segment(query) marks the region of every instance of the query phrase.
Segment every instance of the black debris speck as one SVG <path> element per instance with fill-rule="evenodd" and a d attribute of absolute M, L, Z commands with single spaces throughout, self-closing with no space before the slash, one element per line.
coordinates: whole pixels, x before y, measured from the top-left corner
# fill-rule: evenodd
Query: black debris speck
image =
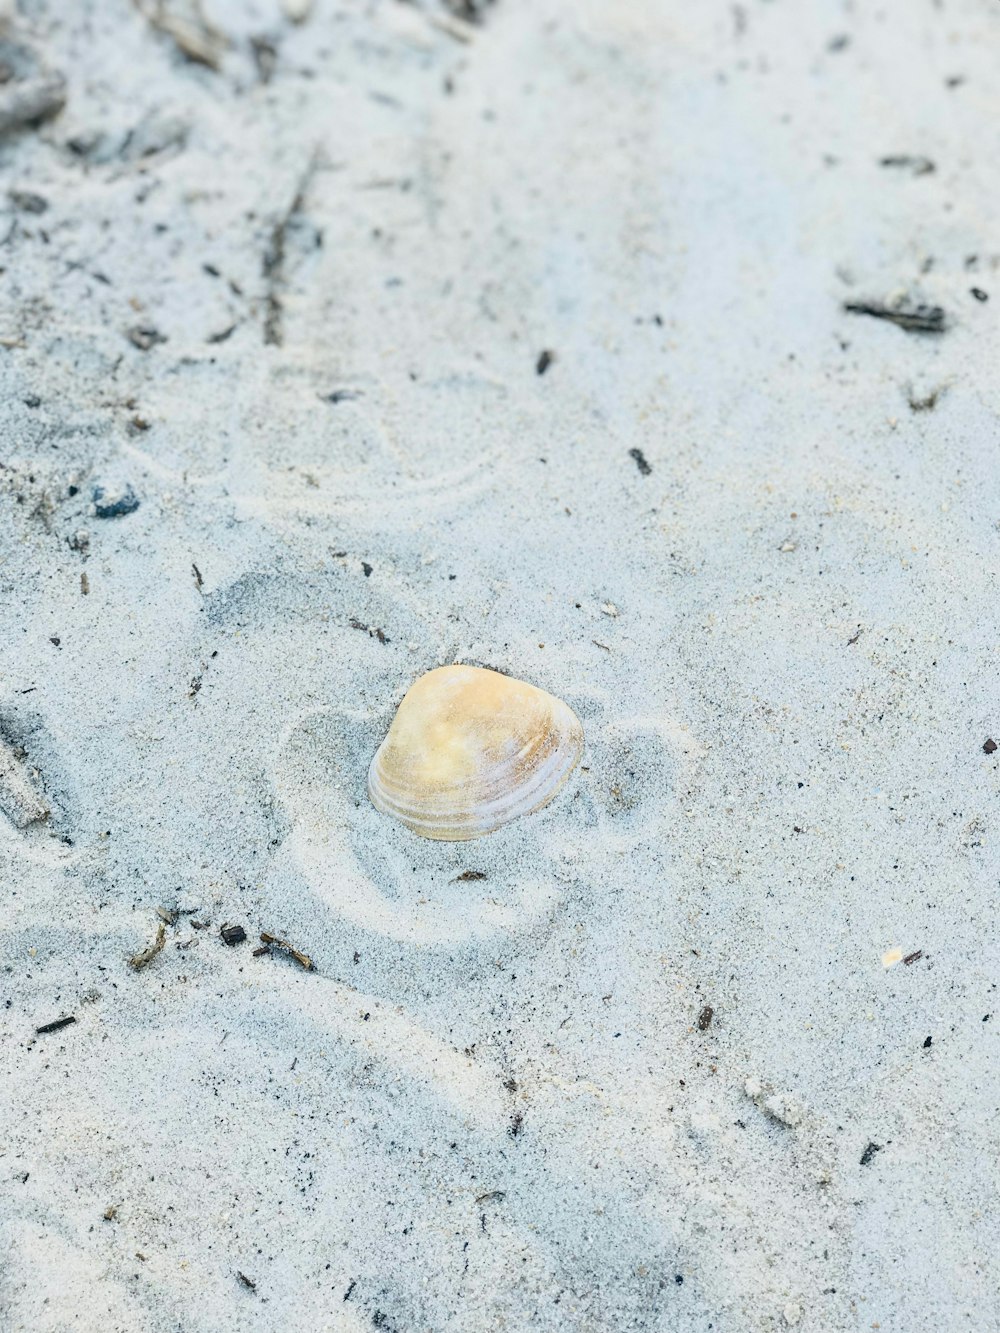
<path fill-rule="evenodd" d="M 651 474 L 652 470 L 651 466 L 646 459 L 641 449 L 637 448 L 633 448 L 628 451 L 630 456 L 635 462 L 640 474 L 645 476 Z"/>
<path fill-rule="evenodd" d="M 862 1154 L 860 1160 L 861 1166 L 867 1166 L 874 1158 L 877 1152 L 881 1151 L 884 1145 L 879 1145 L 872 1141 L 869 1141 Z"/>
<path fill-rule="evenodd" d="M 929 1034 L 925 1039 L 923 1043 L 923 1049 L 927 1049 L 931 1047 L 932 1043 L 932 1038 Z"/>
<path fill-rule="evenodd" d="M 979 302 L 986 302 L 989 298 L 988 293 L 982 289 L 977 287 L 972 287 L 970 290 L 971 295 Z"/>
<path fill-rule="evenodd" d="M 234 946 L 245 941 L 247 937 L 245 930 L 241 925 L 223 925 L 220 930 L 221 937 L 226 945 L 230 946 Z"/>
<path fill-rule="evenodd" d="M 985 754 L 993 754 L 997 749 L 997 743 L 992 738 L 988 738 L 984 743 L 982 748 Z"/>
<path fill-rule="evenodd" d="M 546 349 L 539 354 L 536 364 L 536 373 L 540 376 L 545 374 L 556 358 L 554 351 Z"/>
<path fill-rule="evenodd" d="M 365 578 L 370 577 L 373 571 L 373 566 L 369 563 L 365 561 L 362 561 L 362 568 Z"/>

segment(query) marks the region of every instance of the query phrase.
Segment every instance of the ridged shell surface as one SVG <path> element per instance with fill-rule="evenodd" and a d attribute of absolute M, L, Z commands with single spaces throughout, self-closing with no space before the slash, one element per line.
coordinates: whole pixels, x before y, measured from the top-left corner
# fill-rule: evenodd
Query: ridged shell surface
<path fill-rule="evenodd" d="M 578 718 L 565 703 L 537 687 L 490 670 L 468 666 L 448 666 L 432 670 L 416 681 L 402 700 L 390 728 L 369 767 L 368 792 L 376 808 L 395 817 L 419 835 L 438 840 L 465 840 L 478 837 L 547 804 L 558 792 L 580 760 L 584 734 Z"/>

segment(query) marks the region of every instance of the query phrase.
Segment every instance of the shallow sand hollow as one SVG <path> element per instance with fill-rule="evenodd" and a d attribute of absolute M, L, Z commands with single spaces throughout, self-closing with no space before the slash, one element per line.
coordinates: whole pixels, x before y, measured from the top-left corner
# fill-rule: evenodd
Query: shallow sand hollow
<path fill-rule="evenodd" d="M 998 522 L 997 415 L 997 15 L 984 0 L 717 4 L 497 1 L 467 24 L 436 3 L 306 4 L 204 0 L 213 29 L 159 31 L 127 0 L 26 3 L 4 31 L 45 118 L 28 124 L 0 84 L 0 887 L 0 1325 L 17 1333 L 213 1333 L 217 1330 L 452 1331 L 993 1333 L 1000 1324 L 995 1113 L 998 1102 L 997 777 Z M 509 672 L 564 699 L 584 723 L 583 764 L 549 807 L 472 844 L 426 842 L 371 808 L 365 772 L 406 688 L 426 670 L 455 660 Z M 843 305 L 943 309 L 944 332 L 917 333 Z M 279 948 L 254 957 L 263 930 L 308 955 L 312 972 Z M 249 938 L 227 947 L 219 927 L 239 924 Z"/>

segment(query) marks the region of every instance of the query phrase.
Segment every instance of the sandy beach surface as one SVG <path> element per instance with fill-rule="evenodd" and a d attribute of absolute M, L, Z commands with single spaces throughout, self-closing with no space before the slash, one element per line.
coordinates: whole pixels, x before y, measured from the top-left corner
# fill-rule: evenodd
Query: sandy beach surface
<path fill-rule="evenodd" d="M 9 1333 L 285 1333 L 549 1333 L 995 1333 L 1000 1327 L 998 821 L 998 408 L 1000 15 L 987 0 L 848 2 L 203 0 L 5 0 L 0 37 L 0 1323 Z M 422 672 L 450 661 L 492 666 L 555 692 L 584 721 L 584 763 L 551 806 L 480 841 L 446 844 L 419 839 L 368 803 L 365 772 L 404 692 Z M 258 947 L 261 931 L 287 940 L 315 964 Z"/>

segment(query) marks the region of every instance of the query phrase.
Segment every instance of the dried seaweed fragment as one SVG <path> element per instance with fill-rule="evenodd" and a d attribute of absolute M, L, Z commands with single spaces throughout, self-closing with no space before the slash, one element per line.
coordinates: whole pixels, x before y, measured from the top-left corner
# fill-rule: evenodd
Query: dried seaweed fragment
<path fill-rule="evenodd" d="M 161 922 L 158 927 L 155 940 L 145 949 L 129 958 L 129 965 L 133 970 L 138 971 L 146 967 L 164 947 L 166 936 L 166 926 Z"/>

